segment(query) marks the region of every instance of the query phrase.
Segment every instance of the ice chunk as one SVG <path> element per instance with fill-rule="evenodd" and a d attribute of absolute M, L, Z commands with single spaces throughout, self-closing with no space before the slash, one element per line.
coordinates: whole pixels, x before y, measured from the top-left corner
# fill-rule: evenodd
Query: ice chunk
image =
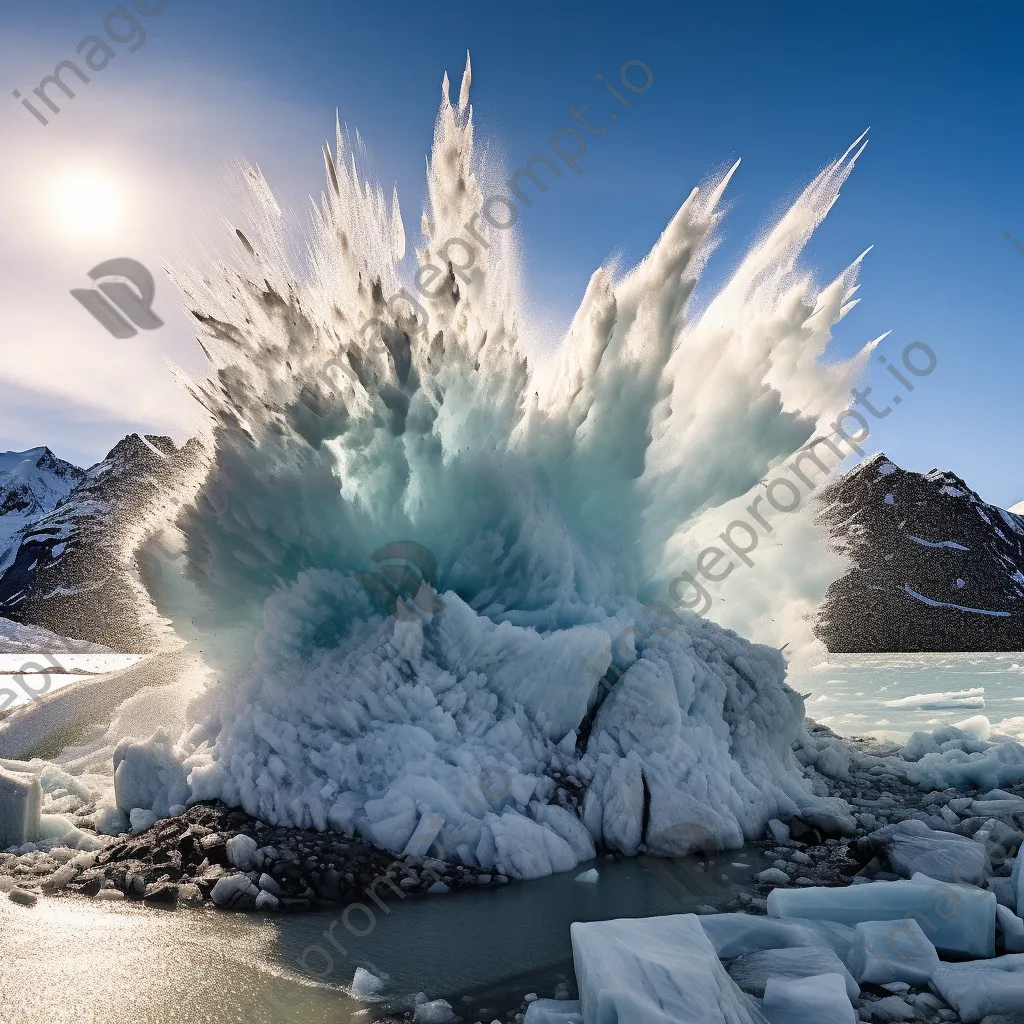
<path fill-rule="evenodd" d="M 80 838 L 85 838 L 87 834 L 78 829 L 68 817 L 58 814 L 41 814 L 37 838 L 37 842 L 54 841 L 61 841 L 64 846 L 76 845 Z"/>
<path fill-rule="evenodd" d="M 129 818 L 131 829 L 134 833 L 140 833 L 146 831 L 151 827 L 159 820 L 156 814 L 151 810 L 139 807 L 135 807 L 130 811 Z"/>
<path fill-rule="evenodd" d="M 854 939 L 854 927 L 825 920 L 802 920 L 756 916 L 742 913 L 725 913 L 698 917 L 700 925 L 721 958 L 727 959 L 753 952 L 795 947 L 825 947 L 832 950 L 845 964 L 849 965 Z"/>
<path fill-rule="evenodd" d="M 211 891 L 211 897 L 215 905 L 231 909 L 247 909 L 254 906 L 260 891 L 246 875 L 238 874 L 220 877 Z"/>
<path fill-rule="evenodd" d="M 982 845 L 970 839 L 950 832 L 934 831 L 922 821 L 910 819 L 880 828 L 869 836 L 872 841 L 885 846 L 889 858 L 895 870 L 909 877 L 918 871 L 941 881 L 981 885 L 988 872 L 988 859 Z"/>
<path fill-rule="evenodd" d="M 1016 796 L 1006 799 L 999 798 L 995 799 L 974 800 L 971 806 L 972 815 L 983 817 L 999 817 L 1024 811 L 1024 799 Z"/>
<path fill-rule="evenodd" d="M 580 862 L 595 859 L 596 853 L 593 838 L 579 818 L 568 810 L 555 804 L 543 804 L 535 800 L 530 803 L 530 812 L 534 819 L 554 832 L 567 842 Z"/>
<path fill-rule="evenodd" d="M 592 884 L 597 883 L 599 879 L 599 872 L 595 869 L 592 868 L 575 876 L 574 881 L 579 883 Z"/>
<path fill-rule="evenodd" d="M 1024 1010 L 1024 955 L 1017 954 L 974 963 L 944 964 L 932 974 L 931 986 L 959 1015 L 962 1021 L 972 1024 L 990 1015 L 1010 1014 Z"/>
<path fill-rule="evenodd" d="M 254 839 L 244 834 L 237 834 L 227 839 L 225 851 L 229 863 L 242 871 L 251 871 L 259 866 L 257 855 L 258 844 Z"/>
<path fill-rule="evenodd" d="M 917 920 L 938 950 L 988 958 L 994 955 L 994 942 L 996 898 L 992 892 L 945 882 L 931 884 L 924 882 L 898 881 L 873 883 L 840 888 L 817 887 L 772 890 L 768 898 L 768 914 L 773 917 L 789 917 L 835 921 L 852 926 L 863 922 L 894 919 L 898 917 Z"/>
<path fill-rule="evenodd" d="M 414 1024 L 451 1024 L 457 1020 L 451 1005 L 443 999 L 438 999 L 432 1001 L 420 1003 L 416 1006 L 413 1018 Z"/>
<path fill-rule="evenodd" d="M 584 1021 L 588 1024 L 757 1024 L 763 1020 L 749 996 L 744 995 L 727 974 L 695 915 L 677 915 L 642 919 L 627 919 L 571 924 L 571 939 Z"/>
<path fill-rule="evenodd" d="M 950 788 L 966 790 L 1024 783 L 1024 746 L 1014 741 L 991 745 L 970 737 L 939 743 L 939 752 L 926 753 L 914 764 L 908 764 L 906 768 L 907 778 L 924 789 L 940 790 Z"/>
<path fill-rule="evenodd" d="M 354 973 L 351 989 L 353 997 L 365 1001 L 372 1001 L 380 997 L 385 985 L 384 980 L 362 967 L 357 967 Z"/>
<path fill-rule="evenodd" d="M 894 994 L 879 1000 L 870 1005 L 871 1017 L 885 1021 L 913 1021 L 919 1019 L 915 1009 L 902 997 Z"/>
<path fill-rule="evenodd" d="M 743 954 L 730 962 L 727 968 L 729 974 L 742 990 L 759 997 L 763 997 L 768 978 L 775 977 L 796 979 L 826 974 L 838 974 L 843 977 L 849 999 L 854 1000 L 860 996 L 860 986 L 833 950 L 820 947 L 802 947 L 798 946 Z"/>
<path fill-rule="evenodd" d="M 769 979 L 765 991 L 763 1010 L 765 1017 L 773 1024 L 822 1024 L 826 1021 L 830 1024 L 857 1024 L 858 1019 L 847 993 L 843 977 L 838 974 L 826 974 L 813 977 L 795 979 L 774 977 Z"/>
<path fill-rule="evenodd" d="M 1024 917 L 1024 876 L 1024 854 L 1019 854 L 1014 860 L 1011 872 L 1011 880 L 1016 896 L 1016 907 L 1017 915 Z"/>
<path fill-rule="evenodd" d="M 768 821 L 768 826 L 776 842 L 782 844 L 788 843 L 790 839 L 790 830 L 788 825 L 778 819 L 772 819 Z"/>
<path fill-rule="evenodd" d="M 415 830 L 402 852 L 402 857 L 413 856 L 427 856 L 431 848 L 434 844 L 445 823 L 444 815 L 432 812 L 423 813 Z"/>
<path fill-rule="evenodd" d="M 974 842 L 981 844 L 993 866 L 999 867 L 1011 861 L 1017 852 L 1024 837 L 1020 831 L 995 818 L 988 818 L 972 837 Z"/>
<path fill-rule="evenodd" d="M 266 891 L 261 890 L 256 893 L 254 904 L 256 910 L 261 910 L 276 911 L 279 906 L 279 901 L 278 897 Z"/>
<path fill-rule="evenodd" d="M 135 807 L 153 811 L 159 819 L 169 816 L 171 806 L 185 804 L 191 799 L 183 752 L 177 748 L 164 730 L 159 730 L 148 739 L 141 741 L 128 737 L 118 743 L 113 754 L 115 795 L 117 807 L 128 815 Z"/>
<path fill-rule="evenodd" d="M 263 891 L 267 892 L 277 897 L 282 896 L 282 891 L 279 884 L 272 876 L 262 872 L 257 883 L 259 888 Z"/>
<path fill-rule="evenodd" d="M 863 922 L 856 925 L 852 969 L 858 982 L 883 985 L 898 981 L 920 986 L 927 985 L 932 973 L 939 965 L 938 953 L 915 919 Z"/>
<path fill-rule="evenodd" d="M 538 999 L 530 1003 L 524 1018 L 522 1024 L 584 1024 L 580 1002 L 576 1000 Z"/>
<path fill-rule="evenodd" d="M 1016 909 L 1016 892 L 1011 878 L 1007 877 L 994 876 L 989 880 L 989 884 L 996 896 L 999 904 L 1013 911 Z"/>
<path fill-rule="evenodd" d="M 494 815 L 488 815 L 484 822 L 489 826 L 497 852 L 495 863 L 501 873 L 524 879 L 531 879 L 570 870 L 580 862 L 569 843 L 551 829 L 508 809 L 500 818 Z"/>
<path fill-rule="evenodd" d="M 1005 906 L 997 905 L 996 910 L 998 925 L 1003 938 L 1003 945 L 1006 953 L 1024 953 L 1024 921 Z"/>
<path fill-rule="evenodd" d="M 40 831 L 40 812 L 42 800 L 42 788 L 38 777 L 32 774 L 10 771 L 0 767 L 0 849 L 20 845 L 38 839 Z"/>

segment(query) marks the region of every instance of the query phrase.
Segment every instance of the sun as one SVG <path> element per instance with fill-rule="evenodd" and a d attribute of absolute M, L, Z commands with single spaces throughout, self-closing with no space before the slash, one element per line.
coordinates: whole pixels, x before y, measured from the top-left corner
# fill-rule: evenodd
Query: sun
<path fill-rule="evenodd" d="M 125 189 L 115 176 L 101 168 L 93 167 L 66 172 L 57 179 L 54 186 L 53 214 L 57 227 L 65 236 L 78 239 L 96 239 L 112 234 L 123 224 L 125 212 Z"/>

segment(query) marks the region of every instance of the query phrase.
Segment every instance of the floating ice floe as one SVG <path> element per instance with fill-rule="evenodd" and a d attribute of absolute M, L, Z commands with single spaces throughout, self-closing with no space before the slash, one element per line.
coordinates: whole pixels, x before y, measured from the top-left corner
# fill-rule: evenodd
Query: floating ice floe
<path fill-rule="evenodd" d="M 961 691 L 939 692 L 913 695 L 884 702 L 883 706 L 893 708 L 916 708 L 920 710 L 939 710 L 969 708 L 983 709 L 985 705 L 985 691 L 982 686 Z"/>

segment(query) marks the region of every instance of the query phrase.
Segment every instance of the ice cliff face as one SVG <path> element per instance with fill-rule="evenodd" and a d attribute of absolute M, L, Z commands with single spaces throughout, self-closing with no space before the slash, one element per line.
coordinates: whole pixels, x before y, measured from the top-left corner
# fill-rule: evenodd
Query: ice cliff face
<path fill-rule="evenodd" d="M 879 453 L 821 492 L 825 518 L 855 566 L 828 590 L 819 630 L 829 649 L 836 652 L 1021 650 L 1024 645 L 1024 517 L 988 504 L 959 477 L 949 471 L 907 472 Z"/>
<path fill-rule="evenodd" d="M 179 520 L 199 648 L 221 672 L 221 685 L 195 707 L 196 726 L 178 742 L 153 741 L 153 764 L 183 761 L 193 798 L 223 798 L 277 823 L 360 831 L 391 851 L 433 851 L 523 877 L 568 869 L 598 848 L 667 852 L 740 843 L 777 813 L 840 813 L 813 793 L 789 749 L 802 727 L 802 702 L 785 684 L 782 657 L 686 612 L 679 575 L 746 503 L 762 476 L 835 416 L 868 356 L 822 365 L 832 326 L 853 306 L 857 263 L 821 289 L 796 268 L 799 254 L 853 167 L 854 149 L 823 170 L 698 316 L 688 306 L 710 249 L 729 173 L 690 194 L 644 261 L 625 276 L 601 267 L 556 355 L 541 358 L 520 339 L 515 237 L 487 226 L 488 185 L 497 178 L 474 153 L 468 65 L 457 109 L 444 86 L 427 181 L 428 204 L 413 267 L 403 267 L 405 235 L 399 208 L 365 174 L 341 130 L 311 234 L 308 266 L 292 267 L 280 211 L 258 170 L 244 175 L 252 206 L 225 267 L 196 266 L 177 273 L 214 368 L 210 380 L 191 385 L 210 415 L 212 463 L 199 495 Z M 819 596 L 801 571 L 843 570 L 813 522 L 793 514 L 772 535 L 795 544 L 791 574 L 741 572 L 716 611 L 766 636 L 772 619 L 799 624 Z M 392 574 L 381 571 L 381 552 L 398 541 L 431 556 Z M 452 238 L 478 238 L 472 268 L 456 268 L 446 257 Z M 402 283 L 417 275 L 429 285 L 411 304 Z M 146 750 L 138 750 L 122 774 L 145 772 Z"/>

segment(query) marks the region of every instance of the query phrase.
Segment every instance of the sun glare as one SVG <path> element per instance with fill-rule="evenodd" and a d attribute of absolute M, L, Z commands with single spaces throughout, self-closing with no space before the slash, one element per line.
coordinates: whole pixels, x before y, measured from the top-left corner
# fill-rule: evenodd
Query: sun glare
<path fill-rule="evenodd" d="M 77 238 L 93 238 L 107 234 L 121 225 L 124 211 L 124 192 L 113 176 L 98 169 L 80 169 L 62 176 L 57 182 L 54 209 L 57 227 L 67 235 Z"/>

